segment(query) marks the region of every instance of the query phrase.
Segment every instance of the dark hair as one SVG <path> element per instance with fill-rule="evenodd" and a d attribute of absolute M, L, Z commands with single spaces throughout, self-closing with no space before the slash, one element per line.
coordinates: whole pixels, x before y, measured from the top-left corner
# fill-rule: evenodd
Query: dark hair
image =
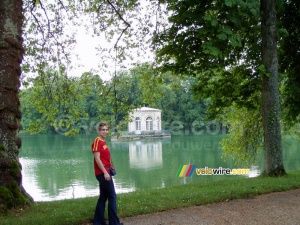
<path fill-rule="evenodd" d="M 109 128 L 108 124 L 104 123 L 100 123 L 98 127 L 98 130 L 101 130 L 102 127 L 107 126 Z"/>

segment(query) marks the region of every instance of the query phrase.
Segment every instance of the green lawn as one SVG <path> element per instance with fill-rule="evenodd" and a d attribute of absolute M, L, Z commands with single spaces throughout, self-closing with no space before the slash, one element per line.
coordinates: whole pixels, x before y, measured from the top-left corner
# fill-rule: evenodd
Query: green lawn
<path fill-rule="evenodd" d="M 288 176 L 276 178 L 266 177 L 248 178 L 231 176 L 226 179 L 216 181 L 204 182 L 199 184 L 187 185 L 183 185 L 160 189 L 139 191 L 118 195 L 118 213 L 120 218 L 125 217 L 156 212 L 176 208 L 222 201 L 238 198 L 245 198 L 266 193 L 278 191 L 283 191 L 296 188 L 300 188 L 300 170 L 293 172 L 289 172 Z M 49 202 L 36 202 L 31 207 L 22 209 L 16 209 L 4 217 L 0 217 L 0 225 L 7 225 L 77 225 L 91 221 L 95 208 L 97 197 Z"/>

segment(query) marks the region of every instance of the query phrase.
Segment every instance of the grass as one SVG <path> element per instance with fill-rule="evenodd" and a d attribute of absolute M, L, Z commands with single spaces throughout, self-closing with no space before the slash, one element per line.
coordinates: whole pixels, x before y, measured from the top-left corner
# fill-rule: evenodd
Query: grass
<path fill-rule="evenodd" d="M 241 177 L 224 179 L 223 180 L 204 182 L 199 184 L 175 186 L 174 187 L 151 190 L 146 190 L 123 194 L 118 194 L 118 213 L 120 218 L 142 214 L 146 214 L 171 209 L 196 205 L 200 205 L 215 202 L 226 201 L 239 198 L 248 198 L 253 196 L 271 192 L 282 191 L 298 188 L 300 188 L 300 170 L 293 172 L 289 172 L 288 176 L 276 178 L 268 177 L 246 178 Z M 0 225 L 29 225 L 33 224 L 38 225 L 79 225 L 91 221 L 95 208 L 97 197 L 47 202 L 36 202 L 31 207 L 12 210 L 8 215 L 0 217 Z"/>

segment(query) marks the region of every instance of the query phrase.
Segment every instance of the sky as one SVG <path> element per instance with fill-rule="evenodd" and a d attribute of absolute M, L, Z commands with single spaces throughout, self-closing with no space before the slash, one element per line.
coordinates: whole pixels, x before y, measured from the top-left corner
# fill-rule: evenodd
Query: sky
<path fill-rule="evenodd" d="M 102 46 L 113 48 L 114 43 L 109 43 L 104 40 L 104 38 L 98 37 L 92 37 L 91 35 L 87 34 L 84 31 L 79 33 L 76 39 L 77 43 L 73 51 L 74 52 L 72 60 L 72 64 L 75 68 L 69 71 L 71 76 L 81 76 L 82 73 L 92 70 L 98 72 L 101 78 L 106 81 L 111 79 L 111 78 L 114 73 L 116 68 L 117 71 L 121 69 L 122 66 L 128 69 L 133 68 L 132 64 L 135 63 L 140 62 L 153 61 L 154 55 L 150 50 L 144 55 L 138 57 L 138 56 L 133 55 L 133 60 L 128 59 L 122 63 L 122 65 L 115 65 L 115 61 L 110 60 L 106 57 L 103 59 L 101 57 L 97 52 L 97 47 Z M 105 72 L 101 69 L 102 65 L 102 60 L 104 60 L 106 60 L 110 65 L 107 72 Z M 76 66 L 78 63 L 79 67 Z"/>
<path fill-rule="evenodd" d="M 74 49 L 74 55 L 73 53 L 72 63 L 75 67 L 74 69 L 70 71 L 70 75 L 75 76 L 81 76 L 82 73 L 88 71 L 93 70 L 99 73 L 100 77 L 104 80 L 109 80 L 111 77 L 110 73 L 103 73 L 100 69 L 101 62 L 101 58 L 98 54 L 97 56 L 97 51 L 96 47 L 103 44 L 107 45 L 110 43 L 105 43 L 105 39 L 98 37 L 92 37 L 92 36 L 85 33 L 85 31 L 80 31 L 76 38 L 77 42 L 77 43 Z M 76 64 L 80 65 L 78 66 L 80 67 L 76 67 Z M 110 62 L 113 63 L 115 62 Z"/>
<path fill-rule="evenodd" d="M 150 49 L 146 50 L 146 53 L 143 53 L 138 56 L 137 51 L 143 52 L 137 48 L 137 50 L 129 49 L 130 53 L 133 57 L 133 59 L 128 59 L 122 63 L 122 65 L 115 64 L 115 61 L 110 59 L 107 55 L 105 56 L 97 54 L 97 48 L 102 47 L 112 49 L 111 54 L 115 54 L 114 45 L 116 41 L 107 42 L 104 37 L 94 36 L 91 33 L 87 34 L 85 30 L 90 24 L 86 24 L 78 28 L 77 39 L 77 44 L 74 50 L 74 55 L 72 61 L 72 66 L 75 66 L 77 64 L 81 64 L 81 66 L 72 70 L 71 71 L 70 75 L 75 76 L 80 76 L 84 72 L 88 71 L 93 70 L 98 73 L 103 80 L 109 80 L 113 75 L 116 69 L 117 71 L 124 67 L 128 69 L 132 68 L 134 63 L 154 61 L 154 53 Z M 108 72 L 104 72 L 102 63 L 105 61 L 109 64 Z M 132 27 L 136 27 L 137 25 L 135 20 L 128 21 Z M 122 35 L 122 39 L 126 38 L 126 35 Z M 142 3 L 142 5 L 146 5 L 146 3 Z M 74 56 L 77 55 L 78 59 Z M 116 35 L 117 37 L 120 35 Z M 144 12 L 147 13 L 147 11 Z"/>

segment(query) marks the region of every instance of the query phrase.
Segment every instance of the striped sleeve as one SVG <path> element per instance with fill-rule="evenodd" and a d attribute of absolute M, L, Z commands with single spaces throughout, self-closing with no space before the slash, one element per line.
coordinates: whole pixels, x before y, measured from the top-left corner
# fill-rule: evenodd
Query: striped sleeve
<path fill-rule="evenodd" d="M 100 150 L 99 149 L 100 142 L 99 138 L 96 138 L 93 143 L 92 146 L 92 152 L 96 152 Z"/>

